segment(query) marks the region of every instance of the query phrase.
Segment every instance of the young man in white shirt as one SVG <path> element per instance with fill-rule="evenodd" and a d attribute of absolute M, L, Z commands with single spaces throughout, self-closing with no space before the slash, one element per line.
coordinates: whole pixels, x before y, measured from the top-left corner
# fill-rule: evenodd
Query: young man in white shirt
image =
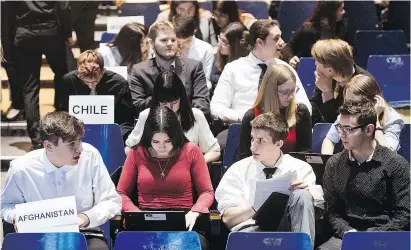
<path fill-rule="evenodd" d="M 210 106 L 212 117 L 221 119 L 225 123 L 239 123 L 247 110 L 251 108 L 256 98 L 260 82 L 266 70 L 268 65 L 283 64 L 288 65 L 287 63 L 279 59 L 284 42 L 281 38 L 281 31 L 278 21 L 274 20 L 257 20 L 250 28 L 249 35 L 243 40 L 248 43 L 253 49 L 247 57 L 242 57 L 226 65 L 220 77 L 213 95 Z M 299 78 L 294 69 L 290 66 L 297 79 L 297 87 L 296 98 L 297 102 L 306 104 L 311 113 L 311 105 Z"/>
<path fill-rule="evenodd" d="M 173 17 L 173 23 L 176 30 L 176 34 L 178 41 L 179 52 L 180 56 L 185 57 L 199 61 L 202 63 L 207 83 L 208 90 L 210 90 L 212 86 L 210 79 L 211 71 L 214 59 L 214 55 L 210 44 L 199 39 L 194 36 L 195 31 L 197 26 L 194 19 L 190 17 L 180 16 L 178 15 Z"/>
<path fill-rule="evenodd" d="M 15 224 L 16 214 L 15 204 L 72 196 L 75 196 L 78 215 L 78 224 L 80 231 L 85 234 L 89 249 L 108 250 L 108 245 L 101 230 L 97 227 L 121 212 L 121 199 L 117 192 L 99 152 L 93 146 L 81 142 L 84 132 L 84 126 L 83 122 L 65 112 L 53 112 L 46 115 L 40 122 L 40 135 L 44 148 L 30 152 L 12 161 L 5 181 L 5 185 L 1 195 L 2 199 L 1 208 L 1 218 L 7 222 Z"/>
<path fill-rule="evenodd" d="M 222 216 L 222 220 L 231 231 L 261 231 L 253 217 L 256 212 L 253 206 L 250 191 L 252 180 L 262 180 L 294 171 L 296 171 L 297 179 L 288 187 L 291 191 L 283 216 L 277 230 L 281 231 L 304 232 L 308 234 L 311 238 L 312 245 L 314 245 L 315 227 L 315 218 L 313 194 L 322 201 L 322 192 L 318 193 L 318 189 L 314 189 L 316 181 L 316 177 L 310 165 L 304 162 L 282 153 L 281 148 L 288 133 L 288 126 L 286 121 L 281 114 L 266 113 L 258 116 L 251 123 L 252 127 L 251 134 L 251 146 L 252 156 L 237 162 L 230 167 L 224 175 L 216 190 L 215 197 L 218 203 L 218 209 Z"/>

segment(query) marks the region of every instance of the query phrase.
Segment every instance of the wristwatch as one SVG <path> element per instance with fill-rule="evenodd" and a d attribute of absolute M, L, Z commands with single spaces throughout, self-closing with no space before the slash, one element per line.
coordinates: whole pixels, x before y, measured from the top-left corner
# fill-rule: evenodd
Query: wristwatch
<path fill-rule="evenodd" d="M 381 127 L 376 127 L 376 132 L 378 130 L 383 131 L 383 128 Z"/>

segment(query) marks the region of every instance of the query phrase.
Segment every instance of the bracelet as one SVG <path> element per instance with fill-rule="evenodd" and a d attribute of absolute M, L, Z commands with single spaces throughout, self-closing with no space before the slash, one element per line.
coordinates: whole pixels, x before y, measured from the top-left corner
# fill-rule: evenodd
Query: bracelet
<path fill-rule="evenodd" d="M 383 131 L 383 128 L 382 127 L 378 127 L 374 130 L 379 131 L 377 130 L 382 131 Z"/>

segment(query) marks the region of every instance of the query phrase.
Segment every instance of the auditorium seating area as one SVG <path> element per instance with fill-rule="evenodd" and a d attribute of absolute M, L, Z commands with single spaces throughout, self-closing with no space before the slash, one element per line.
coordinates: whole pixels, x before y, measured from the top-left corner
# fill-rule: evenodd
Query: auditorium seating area
<path fill-rule="evenodd" d="M 346 1 L 346 12 L 349 17 L 349 34 L 355 53 L 355 62 L 374 76 L 383 92 L 384 97 L 403 117 L 406 124 L 401 133 L 400 141 L 401 149 L 397 152 L 410 162 L 410 110 L 411 104 L 410 91 L 410 50 L 404 32 L 400 30 L 380 30 L 374 27 L 377 21 L 372 1 Z M 212 249 L 240 250 L 253 249 L 304 250 L 312 249 L 309 235 L 302 233 L 264 232 L 247 233 L 241 232 L 231 232 L 223 225 L 220 214 L 216 209 L 215 201 L 210 212 L 208 240 Z M 201 250 L 200 241 L 195 232 L 119 232 L 121 216 L 117 216 L 102 226 L 109 245 L 113 250 L 138 249 L 180 249 Z M 2 250 L 38 249 L 87 250 L 86 238 L 80 233 L 30 233 L 24 234 L 14 233 L 13 225 L 3 222 L 2 227 Z M 115 179 L 116 172 L 123 165 L 126 158 L 120 126 L 116 124 L 108 124 L 92 125 L 88 124 L 85 128 L 85 134 L 83 140 L 97 148 L 102 156 L 109 173 Z M 155 22 L 158 14 L 166 8 L 155 1 L 116 1 L 116 5 L 109 8 L 100 6 L 96 21 L 95 42 L 106 43 L 114 38 L 116 34 L 107 32 L 107 16 L 144 16 L 144 22 L 147 27 Z M 386 249 L 405 250 L 410 248 L 410 232 L 362 232 L 345 234 L 342 242 L 342 250 L 363 250 Z M 2 189 L 10 161 L 28 152 L 31 146 L 26 127 L 26 122 L 1 122 L 1 172 Z M 292 35 L 310 14 L 315 5 L 314 1 L 282 1 L 279 8 L 278 19 L 281 25 L 282 37 L 286 43 Z M 241 123 L 233 123 L 229 127 L 227 144 L 220 161 L 208 165 L 214 189 L 230 166 L 236 162 L 240 137 Z M 54 94 L 53 83 L 54 75 L 46 61 L 44 60 L 41 70 L 40 111 L 41 117 L 54 110 L 53 103 Z M 310 98 L 315 88 L 315 60 L 311 57 L 302 57 L 296 71 L 308 96 Z M 269 1 L 239 1 L 239 8 L 254 15 L 258 19 L 269 18 Z M 312 140 L 312 153 L 321 153 L 321 145 L 332 123 L 318 123 L 313 127 Z M 1 73 L 2 94 L 1 109 L 5 112 L 11 104 L 7 75 L 3 67 Z M 200 1 L 201 7 L 212 10 L 211 1 Z M 76 59 L 80 53 L 78 47 L 71 49 Z M 342 149 L 336 147 L 334 153 Z"/>

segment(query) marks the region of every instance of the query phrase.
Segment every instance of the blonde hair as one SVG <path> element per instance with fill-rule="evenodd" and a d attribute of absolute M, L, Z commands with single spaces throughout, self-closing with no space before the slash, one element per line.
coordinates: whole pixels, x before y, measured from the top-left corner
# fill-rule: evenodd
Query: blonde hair
<path fill-rule="evenodd" d="M 162 31 L 170 31 L 175 32 L 175 28 L 172 22 L 163 20 L 162 21 L 158 21 L 153 24 L 149 29 L 148 36 L 152 41 L 154 44 L 154 42 L 157 37 L 159 32 Z"/>
<path fill-rule="evenodd" d="M 312 56 L 314 57 L 316 61 L 324 65 L 333 69 L 338 76 L 346 78 L 350 77 L 353 73 L 354 62 L 352 49 L 350 45 L 346 42 L 342 40 L 338 39 L 330 39 L 326 40 L 320 40 L 315 43 L 312 48 L 311 51 Z"/>
<path fill-rule="evenodd" d="M 275 65 L 268 68 L 264 76 L 259 90 L 255 101 L 253 107 L 258 108 L 260 112 L 265 113 L 267 112 L 280 113 L 280 107 L 278 99 L 278 87 L 290 80 L 296 83 L 296 77 L 291 69 L 290 69 L 285 65 Z M 296 123 L 296 106 L 295 95 L 291 100 L 285 112 L 285 118 L 289 127 L 294 127 Z"/>
<path fill-rule="evenodd" d="M 77 64 L 78 68 L 78 75 L 81 77 L 86 77 L 94 79 L 99 77 L 101 75 L 104 68 L 104 60 L 100 53 L 94 50 L 87 50 L 80 54 Z"/>
<path fill-rule="evenodd" d="M 349 101 L 368 101 L 372 103 L 375 102 L 374 98 L 377 94 L 383 98 L 382 93 L 378 84 L 374 78 L 370 76 L 360 74 L 351 78 L 344 90 L 344 102 Z M 380 122 L 383 127 L 385 126 L 384 112 L 382 112 L 380 116 L 377 118 Z M 346 99 L 346 92 L 350 92 L 355 97 L 352 99 Z M 390 105 L 384 99 L 386 105 Z"/>

